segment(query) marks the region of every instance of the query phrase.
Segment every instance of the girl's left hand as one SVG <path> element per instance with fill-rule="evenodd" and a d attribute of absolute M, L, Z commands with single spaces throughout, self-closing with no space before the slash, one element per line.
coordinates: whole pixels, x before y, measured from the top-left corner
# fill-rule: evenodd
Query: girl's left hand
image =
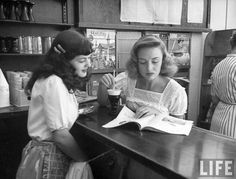
<path fill-rule="evenodd" d="M 143 106 L 139 107 L 136 111 L 135 118 L 138 118 L 136 119 L 147 116 L 155 114 L 153 115 L 155 115 L 159 113 L 160 113 L 162 112 L 157 109 L 153 107 L 147 106 Z"/>

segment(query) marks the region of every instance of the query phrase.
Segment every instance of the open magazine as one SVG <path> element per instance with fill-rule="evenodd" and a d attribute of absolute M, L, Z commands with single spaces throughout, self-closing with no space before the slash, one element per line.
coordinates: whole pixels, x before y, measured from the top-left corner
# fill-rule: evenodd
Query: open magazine
<path fill-rule="evenodd" d="M 173 134 L 177 134 L 184 135 L 188 136 L 191 130 L 193 123 L 193 121 L 191 121 L 185 120 L 170 116 L 166 114 L 161 113 L 158 115 L 151 115 L 144 117 L 138 119 L 134 118 L 135 114 L 133 111 L 128 108 L 128 107 L 124 106 L 123 108 L 115 119 L 102 126 L 102 127 L 107 128 L 112 128 L 120 126 L 129 123 L 134 123 L 138 125 L 140 130 L 147 130 L 159 132 L 163 132 Z"/>

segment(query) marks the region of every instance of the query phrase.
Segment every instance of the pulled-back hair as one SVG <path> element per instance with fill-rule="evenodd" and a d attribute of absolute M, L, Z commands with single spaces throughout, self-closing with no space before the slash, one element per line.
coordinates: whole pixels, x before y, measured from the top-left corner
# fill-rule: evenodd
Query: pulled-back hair
<path fill-rule="evenodd" d="M 83 78 L 76 76 L 74 67 L 69 63 L 73 58 L 79 55 L 89 55 L 92 51 L 92 44 L 88 39 L 78 32 L 74 30 L 65 30 L 58 34 L 53 42 L 51 47 L 47 53 L 43 61 L 40 65 L 34 72 L 27 85 L 25 90 L 27 93 L 31 91 L 36 80 L 40 79 L 44 79 L 52 75 L 56 75 L 60 77 L 63 81 L 68 90 L 68 91 L 82 88 L 88 80 L 90 76 L 89 72 L 86 77 Z M 65 53 L 58 53 L 53 49 L 59 44 L 65 51 Z"/>
<path fill-rule="evenodd" d="M 236 46 L 236 31 L 233 31 L 231 38 L 230 36 L 230 41 L 231 49 L 235 48 Z"/>
<path fill-rule="evenodd" d="M 129 77 L 133 79 L 135 79 L 140 75 L 138 71 L 138 53 L 141 48 L 150 47 L 160 47 L 161 51 L 163 55 L 162 65 L 161 68 L 160 75 L 165 76 L 172 77 L 178 70 L 178 69 L 177 65 L 173 59 L 168 53 L 166 47 L 164 43 L 160 38 L 153 35 L 146 35 L 137 40 L 137 41 L 133 46 L 130 53 L 130 57 L 128 61 L 127 62 L 126 67 L 128 74 Z"/>

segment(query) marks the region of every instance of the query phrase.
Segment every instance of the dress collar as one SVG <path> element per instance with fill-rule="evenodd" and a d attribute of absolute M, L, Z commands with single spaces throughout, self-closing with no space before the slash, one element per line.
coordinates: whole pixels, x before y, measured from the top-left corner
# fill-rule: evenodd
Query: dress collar
<path fill-rule="evenodd" d="M 228 54 L 227 57 L 236 57 L 236 54 Z"/>

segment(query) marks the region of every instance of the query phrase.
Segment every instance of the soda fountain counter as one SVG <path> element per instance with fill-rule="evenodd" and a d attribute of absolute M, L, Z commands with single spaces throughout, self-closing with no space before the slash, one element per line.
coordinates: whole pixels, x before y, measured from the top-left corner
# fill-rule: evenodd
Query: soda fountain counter
<path fill-rule="evenodd" d="M 126 125 L 110 129 L 103 128 L 102 126 L 114 118 L 109 115 L 108 109 L 97 105 L 94 112 L 86 115 L 81 115 L 76 122 L 71 131 L 77 140 L 84 141 L 84 147 L 90 157 L 94 156 L 97 154 L 111 150 L 110 154 L 104 154 L 104 156 L 90 163 L 95 176 L 95 178 L 119 178 L 122 172 L 122 178 L 132 178 L 132 172 L 149 171 L 145 178 L 153 178 L 149 175 L 151 172 L 154 179 L 157 175 L 160 178 L 192 178 L 190 179 L 206 177 L 220 176 L 229 178 L 236 171 L 233 163 L 236 158 L 236 151 L 235 153 L 236 144 L 235 140 L 213 132 L 194 126 L 190 132 L 189 136 L 173 135 L 162 133 L 146 131 L 139 131 L 136 125 Z M 135 160 L 141 164 L 134 170 L 129 170 L 129 163 L 130 159 Z M 128 156 L 128 159 L 121 161 L 122 156 Z M 214 166 L 220 164 L 219 167 Z"/>
<path fill-rule="evenodd" d="M 139 131 L 136 125 L 129 124 L 115 128 L 109 129 L 104 128 L 101 126 L 115 118 L 109 115 L 109 110 L 104 107 L 100 107 L 96 102 L 84 103 L 85 106 L 93 105 L 94 112 L 84 115 L 80 115 L 76 122 L 73 126 L 71 130 L 72 135 L 81 143 L 90 159 L 102 153 L 98 158 L 90 162 L 95 178 L 111 179 L 122 178 L 132 178 L 135 173 L 141 173 L 148 178 L 169 178 L 173 179 L 184 178 L 191 178 L 189 179 L 199 178 L 203 179 L 204 177 L 211 178 L 219 172 L 220 178 L 230 178 L 236 169 L 233 165 L 236 158 L 236 140 L 195 126 L 192 129 L 189 136 L 174 135 L 163 133 L 144 131 Z M 0 153 L 1 175 L 6 178 L 10 176 L 14 177 L 17 168 L 21 157 L 21 153 L 23 148 L 30 139 L 27 134 L 27 121 L 28 107 L 12 107 L 1 108 L 0 113 L 0 138 L 1 146 Z M 132 164 L 131 160 L 135 160 L 139 164 L 132 169 Z"/>
<path fill-rule="evenodd" d="M 22 149 L 23 149 L 30 139 L 27 132 L 27 122 L 28 110 L 28 106 L 21 107 L 9 106 L 10 107 L 6 107 L 0 108 L 0 163 L 0 168 L 1 178 L 9 179 L 11 178 L 15 178 L 15 176 L 18 166 L 20 162 L 22 153 Z"/>

